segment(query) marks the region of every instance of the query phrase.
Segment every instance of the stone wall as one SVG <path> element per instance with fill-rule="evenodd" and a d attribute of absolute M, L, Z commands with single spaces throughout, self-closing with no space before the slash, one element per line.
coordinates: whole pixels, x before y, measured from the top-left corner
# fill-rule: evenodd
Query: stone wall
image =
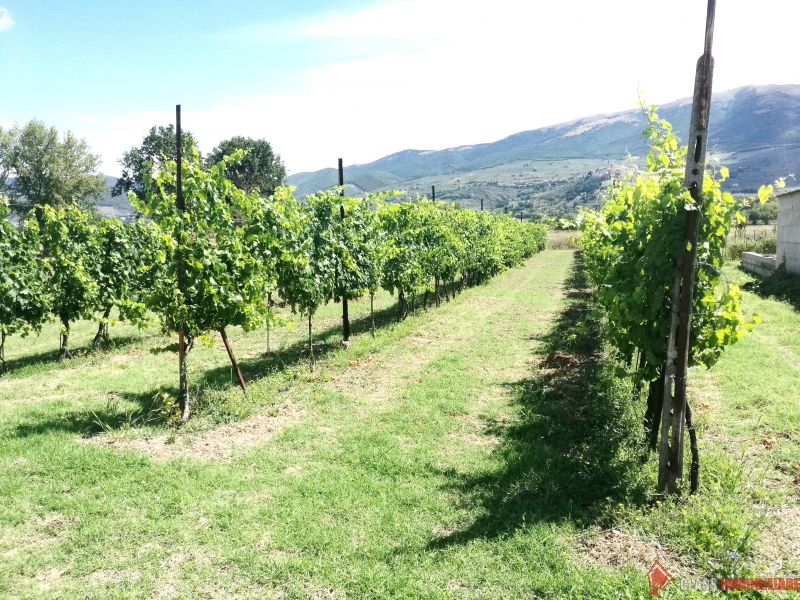
<path fill-rule="evenodd" d="M 785 262 L 787 272 L 800 276 L 800 190 L 795 190 L 778 196 L 779 205 L 777 235 L 777 252 L 776 256 L 778 265 Z"/>
<path fill-rule="evenodd" d="M 767 276 L 775 272 L 778 263 L 775 256 L 767 256 L 751 252 L 742 252 L 741 268 L 753 273 L 763 276 Z"/>

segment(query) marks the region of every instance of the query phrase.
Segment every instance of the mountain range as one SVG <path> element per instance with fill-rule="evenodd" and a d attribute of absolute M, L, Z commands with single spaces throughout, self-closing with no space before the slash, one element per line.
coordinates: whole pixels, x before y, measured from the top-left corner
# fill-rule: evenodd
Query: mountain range
<path fill-rule="evenodd" d="M 542 206 L 542 202 L 532 202 L 530 191 L 538 185 L 560 181 L 561 187 L 578 184 L 588 177 L 598 180 L 623 163 L 626 155 L 643 156 L 648 150 L 641 132 L 648 126 L 644 111 L 637 109 L 610 114 L 600 114 L 512 135 L 498 141 L 438 150 L 404 150 L 369 163 L 344 167 L 345 182 L 359 192 L 396 188 L 429 191 L 432 184 L 437 186 L 437 197 L 474 204 L 481 194 L 505 205 L 534 204 Z M 752 193 L 761 185 L 792 173 L 800 173 L 800 85 L 751 85 L 715 94 L 712 102 L 709 147 L 711 157 L 730 168 L 731 175 L 725 187 L 732 192 Z M 297 187 L 297 194 L 302 195 L 337 185 L 337 172 L 333 168 L 290 175 L 286 182 Z M 658 107 L 659 116 L 671 123 L 678 138 L 685 139 L 690 119 L 691 99 L 687 98 Z M 547 195 L 560 185 L 545 185 L 537 194 Z M 516 175 L 504 183 L 502 173 Z"/>

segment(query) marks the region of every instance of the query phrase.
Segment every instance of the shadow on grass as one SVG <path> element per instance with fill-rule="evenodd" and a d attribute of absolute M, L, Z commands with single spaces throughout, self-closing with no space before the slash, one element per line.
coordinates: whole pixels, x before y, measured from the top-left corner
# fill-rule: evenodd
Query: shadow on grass
<path fill-rule="evenodd" d="M 101 409 L 77 411 L 52 416 L 47 419 L 17 425 L 14 432 L 17 437 L 27 437 L 57 432 L 77 434 L 87 437 L 113 430 L 119 430 L 127 427 L 136 427 L 163 422 L 163 417 L 159 409 L 154 391 L 138 394 L 123 393 L 119 394 L 110 394 L 105 406 Z M 137 406 L 131 410 L 120 407 L 121 401 L 131 402 Z M 176 394 L 178 390 L 172 390 L 172 396 Z"/>
<path fill-rule="evenodd" d="M 753 281 L 745 283 L 742 287 L 745 290 L 755 294 L 762 298 L 767 299 L 771 298 L 787 302 L 793 306 L 795 310 L 800 310 L 800 277 L 794 276 L 787 273 L 783 268 L 779 268 L 774 274 L 764 277 L 745 271 L 749 276 L 753 277 Z"/>
<path fill-rule="evenodd" d="M 106 431 L 157 423 L 165 420 L 155 414 L 154 398 L 160 393 L 173 398 L 177 396 L 177 388 L 169 389 L 154 389 L 141 394 L 120 394 L 118 398 L 139 406 L 134 410 L 125 410 L 120 407 L 116 397 L 112 397 L 103 409 L 96 411 L 82 411 L 65 414 L 31 424 L 21 424 L 16 429 L 16 436 L 25 437 L 55 431 L 61 431 L 90 436 Z M 306 341 L 299 341 L 289 346 L 254 358 L 242 360 L 239 364 L 246 382 L 252 382 L 273 373 L 281 372 L 308 361 L 308 347 Z M 199 381 L 198 386 L 193 385 L 189 395 L 197 402 L 199 390 L 207 387 L 217 390 L 229 389 L 237 386 L 232 380 L 230 365 L 223 349 L 220 357 L 225 357 L 220 366 L 202 371 L 192 371 L 192 378 Z M 322 360 L 328 354 L 341 347 L 342 327 L 337 325 L 314 332 L 314 352 L 317 360 Z M 397 322 L 398 304 L 375 311 L 374 318 L 376 331 L 389 326 Z M 70 365 L 70 360 L 61 363 L 47 364 L 47 359 L 56 360 L 59 352 L 55 351 L 24 358 L 27 366 L 41 364 L 43 368 L 57 368 Z M 351 320 L 351 335 L 356 336 L 369 336 L 371 329 L 371 317 L 367 314 Z M 89 346 L 73 351 L 73 357 L 84 357 L 98 352 Z M 131 337 L 114 339 L 113 345 L 118 346 L 135 343 L 139 338 Z M 150 350 L 156 353 L 175 352 L 178 347 L 167 346 Z M 193 410 L 194 416 L 203 416 L 203 407 L 195 404 Z"/>
<path fill-rule="evenodd" d="M 641 428 L 632 406 L 630 387 L 615 375 L 616 365 L 603 351 L 601 332 L 597 324 L 582 325 L 589 308 L 590 295 L 580 254 L 576 253 L 573 271 L 565 283 L 567 303 L 548 334 L 540 338 L 538 367 L 530 377 L 510 385 L 514 400 L 520 408 L 520 418 L 509 425 L 490 423 L 488 432 L 502 441 L 495 454 L 502 464 L 498 469 L 478 474 L 443 473 L 452 480 L 452 491 L 471 500 L 470 505 L 480 507 L 482 515 L 471 524 L 448 536 L 430 543 L 433 548 L 504 535 L 533 521 L 555 521 L 573 519 L 586 524 L 601 517 L 609 504 L 643 498 L 645 488 L 641 473 L 640 448 Z"/>
<path fill-rule="evenodd" d="M 72 367 L 75 360 L 101 354 L 106 351 L 112 351 L 116 349 L 133 345 L 141 341 L 141 337 L 132 335 L 116 338 L 112 338 L 104 343 L 98 350 L 90 343 L 86 345 L 70 349 L 68 359 L 62 362 L 58 362 L 59 352 L 57 339 L 55 340 L 53 349 L 12 359 L 6 361 L 8 371 L 3 377 L 13 377 L 17 375 L 29 375 L 34 372 Z"/>
<path fill-rule="evenodd" d="M 299 364 L 307 364 L 309 359 L 307 339 L 253 358 L 240 361 L 239 366 L 246 381 L 257 380 L 270 374 L 285 370 Z M 339 324 L 318 331 L 313 329 L 314 353 L 316 360 L 322 360 L 328 354 L 341 347 L 342 328 Z M 231 385 L 230 364 L 226 357 L 224 364 L 219 367 L 207 370 L 203 374 L 204 382 L 211 387 L 219 388 Z M 376 331 L 397 322 L 397 303 L 375 312 L 374 317 Z M 351 321 L 351 336 L 369 336 L 371 331 L 370 315 L 367 314 Z M 300 321 L 297 326 L 305 326 L 306 321 Z M 221 355 L 225 356 L 223 348 Z"/>

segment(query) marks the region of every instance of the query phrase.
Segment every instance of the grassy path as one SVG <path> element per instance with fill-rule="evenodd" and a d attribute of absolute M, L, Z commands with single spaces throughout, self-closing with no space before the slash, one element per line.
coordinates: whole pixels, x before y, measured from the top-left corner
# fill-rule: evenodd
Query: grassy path
<path fill-rule="evenodd" d="M 572 252 L 550 252 L 533 258 L 526 267 L 506 273 L 487 286 L 465 291 L 455 302 L 382 329 L 375 341 L 362 334 L 350 350 L 331 351 L 312 377 L 301 368 L 294 369 L 281 402 L 297 412 L 271 439 L 226 461 L 182 458 L 159 462 L 138 452 L 82 443 L 78 436 L 92 425 L 87 413 L 119 410 L 170 378 L 172 360 L 147 350 L 166 344 L 160 336 L 131 333 L 132 341 L 108 355 L 79 357 L 66 367 L 17 359 L 15 374 L 0 383 L 1 420 L 0 594 L 35 597 L 423 597 L 577 597 L 631 585 L 632 572 L 604 575 L 598 589 L 593 568 L 575 563 L 571 556 L 573 524 L 508 506 L 515 493 L 506 472 L 510 449 L 503 440 L 525 410 L 515 400 L 536 359 L 534 350 L 549 330 L 552 317 L 565 304 L 562 283 L 572 268 Z M 262 343 L 240 334 L 234 339 L 247 364 Z M 492 499 L 514 520 L 503 523 L 493 511 Z M 106 407 L 109 392 L 122 397 L 120 406 Z M 190 365 L 198 370 L 207 358 L 201 353 Z M 335 327 L 336 310 L 326 316 Z"/>
<path fill-rule="evenodd" d="M 51 363 L 50 330 L 27 347 L 9 347 L 13 373 L 0 381 L 0 598 L 646 598 L 648 589 L 642 571 L 654 555 L 684 563 L 705 522 L 700 514 L 708 505 L 667 514 L 648 501 L 653 472 L 642 467 L 636 443 L 642 406 L 629 403 L 630 391 L 616 376 L 596 330 L 577 327 L 586 310 L 587 293 L 571 251 L 548 251 L 486 285 L 465 291 L 454 301 L 395 324 L 389 295 L 378 298 L 380 330 L 374 340 L 368 334 L 367 303 L 353 303 L 356 337 L 350 349 L 337 348 L 338 305 L 324 308 L 315 322 L 323 357 L 312 375 L 302 360 L 303 327 L 282 330 L 272 335 L 273 353 L 264 356 L 264 333 L 230 332 L 247 376 L 267 375 L 254 382 L 248 400 L 233 388 L 221 348 L 196 348 L 189 357 L 198 413 L 189 430 L 172 436 L 160 425 L 131 421 L 131 414 L 148 414 L 156 390 L 172 390 L 175 360 L 166 337 L 117 327 L 117 347 L 100 354 L 82 353 L 62 366 Z M 698 379 L 694 387 L 707 403 L 697 411 L 716 423 L 715 411 L 733 410 L 721 396 L 739 380 L 734 364 L 753 359 L 745 342 L 719 364 L 719 374 Z M 770 327 L 770 309 L 763 307 L 765 345 L 786 356 L 794 342 Z M 133 424 L 133 430 L 99 438 L 115 443 L 87 443 L 83 436 L 99 429 L 98 423 Z M 744 432 L 708 425 L 720 446 L 742 439 Z M 761 407 L 771 432 L 785 409 Z M 75 327 L 78 346 L 92 338 L 92 325 Z M 609 541 L 597 532 L 612 525 L 626 532 Z M 735 486 L 726 492 L 726 509 L 739 507 Z M 663 549 L 651 539 L 673 540 L 681 552 Z M 673 527 L 661 537 L 657 524 L 668 517 Z M 749 417 L 750 396 L 735 396 Z M 631 559 L 639 560 L 606 561 L 611 550 Z"/>

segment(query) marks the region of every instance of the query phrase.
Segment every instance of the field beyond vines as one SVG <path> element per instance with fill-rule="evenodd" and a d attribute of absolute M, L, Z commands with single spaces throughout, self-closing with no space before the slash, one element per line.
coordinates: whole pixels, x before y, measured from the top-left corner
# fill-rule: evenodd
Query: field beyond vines
<path fill-rule="evenodd" d="M 800 576 L 800 405 L 800 314 L 789 304 L 743 292 L 744 310 L 759 314 L 763 323 L 724 353 L 712 371 L 692 370 L 691 387 L 701 448 L 701 494 L 673 505 L 654 499 L 656 458 L 643 456 L 641 433 L 644 399 L 634 400 L 630 384 L 596 324 L 581 325 L 592 304 L 579 252 L 549 249 L 489 281 L 397 323 L 395 298 L 382 291 L 375 297 L 377 336 L 370 337 L 369 300 L 350 302 L 353 344 L 341 348 L 341 305 L 322 306 L 314 318 L 318 366 L 310 373 L 304 350 L 304 322 L 272 331 L 267 355 L 265 331 L 228 331 L 250 387 L 246 398 L 237 387 L 222 342 L 194 348 L 189 356 L 194 417 L 180 430 L 163 421 L 175 394 L 177 362 L 175 338 L 117 323 L 110 330 L 112 344 L 100 351 L 90 350 L 97 323 L 78 321 L 71 330 L 72 358 L 57 364 L 59 327 L 48 323 L 39 337 L 12 338 L 5 349 L 10 373 L 0 379 L 0 598 L 647 598 L 646 570 L 657 557 L 675 577 L 721 575 Z M 675 583 L 664 593 L 667 598 L 692 598 Z M 751 278 L 726 266 L 728 280 L 747 282 Z"/>

